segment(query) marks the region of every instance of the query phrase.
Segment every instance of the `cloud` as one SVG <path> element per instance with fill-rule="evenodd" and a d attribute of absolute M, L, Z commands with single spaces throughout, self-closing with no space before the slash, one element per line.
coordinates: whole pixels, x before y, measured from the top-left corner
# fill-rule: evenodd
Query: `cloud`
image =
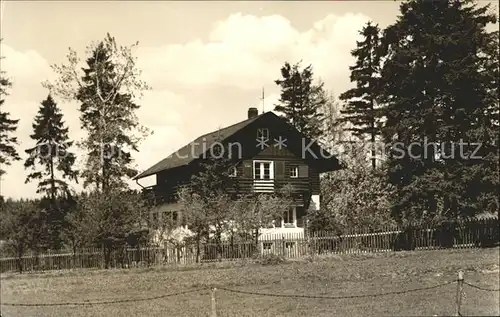
<path fill-rule="evenodd" d="M 290 21 L 283 17 L 278 15 L 259 17 L 238 13 L 230 16 L 226 20 L 217 22 L 209 36 L 210 42 L 220 42 L 243 51 L 256 55 L 264 55 L 276 53 L 282 50 L 292 47 L 301 35 L 298 31 L 293 28 Z"/>
<path fill-rule="evenodd" d="M 163 127 L 158 127 L 155 129 L 153 134 L 146 138 L 140 146 L 139 153 L 135 155 L 137 161 L 141 163 L 142 169 L 144 169 L 154 164 L 172 153 L 181 147 L 190 142 L 176 126 L 165 126 Z"/>
<path fill-rule="evenodd" d="M 142 143 L 139 153 L 135 155 L 137 165 L 140 170 L 144 170 L 202 134 L 218 127 L 223 127 L 245 119 L 248 107 L 261 108 L 261 87 L 265 86 L 265 110 L 271 111 L 279 98 L 279 91 L 273 81 L 279 77 L 280 68 L 285 61 L 294 62 L 302 60 L 304 65 L 313 64 L 315 75 L 323 80 L 327 88 L 338 94 L 349 87 L 349 67 L 353 62 L 350 52 L 359 38 L 358 31 L 370 18 L 361 14 L 329 15 L 313 24 L 308 30 L 299 30 L 285 17 L 277 15 L 259 17 L 235 12 L 224 20 L 213 23 L 206 41 L 196 39 L 189 42 L 138 48 L 135 53 L 138 60 L 137 65 L 143 72 L 143 78 L 152 88 L 140 102 L 142 108 L 137 112 L 140 122 L 155 132 Z M 5 104 L 5 110 L 10 111 L 14 118 L 22 118 L 17 132 L 20 153 L 33 144 L 29 137 L 32 121 L 41 102 L 48 94 L 39 83 L 54 76 L 48 61 L 34 49 L 20 51 L 2 42 L 2 68 L 13 81 L 13 86 Z M 17 162 L 8 168 L 1 185 L 1 193 L 6 196 L 17 197 L 29 197 L 35 194 L 35 184 L 24 184 L 25 173 L 22 162 Z M 58 105 L 62 108 L 72 138 L 78 140 L 84 135 L 79 125 L 78 104 L 62 102 Z M 58 50 L 65 51 L 67 47 L 62 44 Z"/>
<path fill-rule="evenodd" d="M 278 93 L 272 93 L 270 94 L 266 94 L 264 98 L 264 107 L 265 111 L 269 111 L 273 109 L 275 105 L 277 105 L 279 102 L 280 98 L 280 94 Z M 275 112 L 275 113 L 279 115 L 279 113 Z"/>
<path fill-rule="evenodd" d="M 33 196 L 36 191 L 36 184 L 23 184 L 27 174 L 24 170 L 23 164 L 25 157 L 24 149 L 34 146 L 29 136 L 32 132 L 31 124 L 40 103 L 46 97 L 46 93 L 40 83 L 50 72 L 50 68 L 46 60 L 34 50 L 30 50 L 22 52 L 17 51 L 2 42 L 0 48 L 1 54 L 5 58 L 1 60 L 1 68 L 5 75 L 12 83 L 12 87 L 7 92 L 2 110 L 10 113 L 12 119 L 20 119 L 16 133 L 19 142 L 18 151 L 23 161 L 14 162 L 11 166 L 4 167 L 8 174 L 2 176 L 0 191 L 2 195 L 14 197 Z"/>
<path fill-rule="evenodd" d="M 2 110 L 10 112 L 12 118 L 20 119 L 16 133 L 18 140 L 17 150 L 22 159 L 5 168 L 8 172 L 1 178 L 0 193 L 5 196 L 14 198 L 33 197 L 36 193 L 36 183 L 24 183 L 28 171 L 23 168 L 24 161 L 27 157 L 24 150 L 35 145 L 34 141 L 29 136 L 32 132 L 32 123 L 42 100 L 47 97 L 48 91 L 42 87 L 41 82 L 47 79 L 53 79 L 54 75 L 47 60 L 34 50 L 19 51 L 2 42 L 1 47 L 2 57 L 2 69 L 13 84 L 9 90 Z M 189 108 L 184 97 L 169 91 L 161 90 L 147 91 L 141 103 L 142 107 L 138 112 L 139 122 L 156 132 L 144 140 L 139 151 L 135 156 L 138 167 L 150 165 L 163 158 L 165 151 L 173 151 L 185 141 L 182 133 L 177 130 L 177 126 L 182 126 L 182 121 L 188 114 Z M 86 135 L 80 127 L 78 102 L 63 102 L 55 98 L 64 115 L 65 124 L 70 128 L 70 138 L 75 141 L 81 140 Z M 71 150 L 77 154 L 76 168 L 81 168 L 85 159 L 85 155 L 75 145 Z M 73 188 L 80 191 L 83 185 L 72 183 Z M 138 188 L 136 184 L 131 182 L 132 187 Z"/>
<path fill-rule="evenodd" d="M 294 28 L 289 20 L 278 15 L 259 17 L 237 13 L 229 16 L 226 20 L 217 22 L 209 35 L 209 40 L 205 43 L 198 39 L 182 44 L 143 48 L 138 48 L 139 64 L 148 80 L 158 82 L 163 77 L 162 85 L 207 85 L 220 82 L 229 83 L 237 89 L 254 89 L 265 83 L 272 83 L 279 74 L 279 68 L 284 61 L 295 62 L 301 60 L 306 64 L 313 64 L 317 76 L 327 80 L 332 80 L 348 74 L 348 66 L 353 62 L 350 52 L 359 37 L 358 31 L 370 18 L 361 14 L 348 14 L 341 16 L 329 15 L 314 24 L 310 30 L 302 32 Z"/>
<path fill-rule="evenodd" d="M 146 91 L 142 100 L 141 101 L 141 107 L 138 112 L 138 115 L 140 122 L 147 122 L 150 128 L 167 124 L 180 124 L 182 120 L 181 112 L 186 109 L 188 105 L 186 99 L 182 96 L 166 90 L 157 91 L 153 90 L 154 91 Z"/>

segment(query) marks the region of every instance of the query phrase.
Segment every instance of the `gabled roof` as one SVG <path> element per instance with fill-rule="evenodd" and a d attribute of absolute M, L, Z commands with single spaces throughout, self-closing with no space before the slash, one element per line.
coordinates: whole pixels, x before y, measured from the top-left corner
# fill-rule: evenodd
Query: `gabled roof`
<path fill-rule="evenodd" d="M 303 134 L 298 131 L 283 118 L 278 116 L 272 112 L 267 112 L 254 117 L 237 123 L 227 127 L 201 136 L 154 165 L 138 175 L 133 179 L 135 180 L 156 174 L 163 171 L 187 165 L 194 161 L 204 154 L 215 142 L 223 142 L 252 123 L 260 119 L 265 120 L 279 120 L 274 124 L 286 126 L 288 130 L 295 134 L 303 136 Z M 318 159 L 318 163 L 327 161 L 329 166 L 325 170 L 333 170 L 341 168 L 336 158 L 330 157 L 333 159 Z M 321 149 L 318 143 L 314 142 L 313 151 L 318 154 Z M 322 150 L 327 154 L 327 151 Z M 205 146 L 198 146 L 202 144 Z"/>
<path fill-rule="evenodd" d="M 259 118 L 272 112 L 267 112 L 224 128 L 202 135 L 185 146 L 179 149 L 167 157 L 146 170 L 133 178 L 134 180 L 150 176 L 159 172 L 189 164 L 201 155 L 203 154 L 203 148 L 208 149 L 217 141 L 221 142 L 221 141 L 234 134 Z M 206 147 L 196 146 L 192 146 L 195 144 L 200 144 L 202 143 L 206 144 Z"/>

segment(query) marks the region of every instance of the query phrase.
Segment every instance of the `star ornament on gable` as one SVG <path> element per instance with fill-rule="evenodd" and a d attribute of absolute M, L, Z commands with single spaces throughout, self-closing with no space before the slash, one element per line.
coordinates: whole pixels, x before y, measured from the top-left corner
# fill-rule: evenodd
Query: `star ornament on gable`
<path fill-rule="evenodd" d="M 256 147 L 260 147 L 261 151 L 262 150 L 265 148 L 269 147 L 268 142 L 270 140 L 262 137 L 256 139 L 257 143 Z"/>
<path fill-rule="evenodd" d="M 279 138 L 278 139 L 274 139 L 275 143 L 274 146 L 279 148 L 280 150 L 287 147 L 286 141 L 288 140 L 281 137 L 283 136 L 279 136 Z"/>

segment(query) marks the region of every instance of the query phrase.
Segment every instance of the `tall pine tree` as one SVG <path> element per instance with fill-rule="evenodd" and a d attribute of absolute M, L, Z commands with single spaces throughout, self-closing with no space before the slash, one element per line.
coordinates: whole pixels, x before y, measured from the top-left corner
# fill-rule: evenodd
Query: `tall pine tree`
<path fill-rule="evenodd" d="M 73 144 L 68 135 L 69 130 L 64 124 L 63 115 L 50 94 L 42 103 L 32 125 L 33 133 L 29 137 L 37 142 L 35 146 L 24 151 L 30 156 L 26 160 L 24 165 L 26 169 L 30 169 L 33 171 L 26 177 L 26 182 L 38 181 L 38 186 L 37 193 L 42 193 L 53 202 L 59 196 L 65 196 L 69 191 L 69 183 L 65 180 L 77 180 L 77 172 L 73 168 L 76 158 L 74 154 L 68 150 Z"/>
<path fill-rule="evenodd" d="M 317 141 L 323 135 L 322 127 L 322 123 L 324 119 L 323 113 L 321 112 L 322 108 L 327 101 L 322 82 L 315 84 L 313 82 L 313 70 L 311 64 L 302 70 L 299 63 L 292 66 L 287 61 L 281 69 L 282 78 L 275 81 L 281 90 L 281 94 L 279 104 L 275 106 L 274 110 L 282 113 L 285 118 L 296 128 L 306 136 Z"/>
<path fill-rule="evenodd" d="M 398 190 L 394 203 L 394 214 L 402 219 L 454 218 L 460 216 L 469 216 L 486 211 L 496 211 L 498 207 L 497 189 L 498 185 L 498 128 L 498 32 L 487 32 L 486 25 L 496 22 L 496 16 L 488 12 L 490 6 L 479 6 L 472 1 L 423 1 L 411 0 L 400 5 L 401 14 L 396 22 L 384 31 L 383 42 L 384 63 L 380 87 L 386 120 L 383 132 L 386 141 L 399 149 L 390 153 L 388 179 Z M 481 143 L 481 150 L 475 154 L 475 145 L 470 143 Z M 470 144 L 460 149 L 459 142 Z M 411 147 L 412 141 L 420 145 Z M 473 158 L 473 153 L 482 158 Z"/>
<path fill-rule="evenodd" d="M 7 95 L 7 89 L 11 87 L 11 83 L 9 79 L 4 76 L 4 72 L 0 70 L 0 177 L 7 172 L 2 167 L 6 165 L 10 165 L 13 160 L 21 160 L 16 149 L 17 141 L 17 137 L 11 135 L 16 132 L 19 123 L 19 119 L 12 119 L 9 112 L 3 111 L 4 103 L 4 96 Z"/>
<path fill-rule="evenodd" d="M 348 90 L 339 96 L 340 100 L 346 101 L 345 109 L 341 112 L 343 115 L 343 120 L 351 123 L 353 127 L 348 129 L 356 136 L 364 140 L 368 137 L 371 143 L 371 157 L 372 167 L 376 169 L 376 147 L 375 143 L 379 132 L 380 113 L 377 113 L 377 96 L 379 92 L 378 84 L 378 80 L 380 72 L 380 56 L 379 52 L 380 42 L 379 34 L 380 30 L 378 26 L 369 22 L 363 28 L 360 33 L 363 37 L 363 41 L 357 42 L 357 48 L 350 53 L 356 58 L 355 65 L 349 67 L 351 72 L 350 81 L 356 83 L 356 87 Z"/>
<path fill-rule="evenodd" d="M 49 95 L 41 104 L 32 126 L 34 132 L 30 136 L 37 144 L 33 147 L 24 151 L 28 154 L 24 166 L 32 172 L 26 177 L 26 183 L 37 181 L 37 192 L 44 195 L 38 207 L 46 211 L 42 220 L 46 230 L 45 239 L 48 247 L 58 249 L 63 244 L 61 235 L 64 227 L 64 219 L 73 200 L 68 181 L 77 181 L 78 172 L 73 169 L 76 158 L 69 150 L 73 143 L 68 136 L 68 128 L 64 126 L 63 115 L 52 97 Z"/>

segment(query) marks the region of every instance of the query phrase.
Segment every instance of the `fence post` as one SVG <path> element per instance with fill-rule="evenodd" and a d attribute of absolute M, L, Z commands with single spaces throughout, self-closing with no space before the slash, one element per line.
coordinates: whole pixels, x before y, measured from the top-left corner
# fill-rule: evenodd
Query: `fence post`
<path fill-rule="evenodd" d="M 282 252 L 282 256 L 285 257 L 285 238 L 283 234 L 282 235 L 281 240 Z"/>
<path fill-rule="evenodd" d="M 461 316 L 460 310 L 463 288 L 464 275 L 463 271 L 459 271 L 458 274 L 457 286 L 456 301 L 456 316 Z"/>
<path fill-rule="evenodd" d="M 216 288 L 212 288 L 211 293 L 211 317 L 217 317 L 216 306 Z"/>
<path fill-rule="evenodd" d="M 48 250 L 46 259 L 49 261 L 44 261 L 44 262 L 48 262 L 48 268 L 46 268 L 47 264 L 45 263 L 44 264 L 44 270 L 52 270 L 53 268 L 53 259 L 51 255 L 51 251 L 49 248 Z"/>

